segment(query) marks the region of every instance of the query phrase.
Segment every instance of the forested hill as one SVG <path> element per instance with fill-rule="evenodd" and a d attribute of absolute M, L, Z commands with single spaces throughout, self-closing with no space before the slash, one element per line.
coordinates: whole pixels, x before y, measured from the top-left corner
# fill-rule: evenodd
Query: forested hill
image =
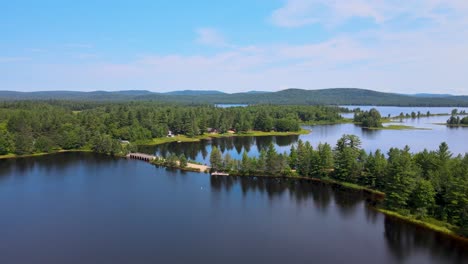
<path fill-rule="evenodd" d="M 139 90 L 111 92 L 100 91 L 88 92 L 65 91 L 24 92 L 4 91 L 0 91 L 0 100 L 72 100 L 115 101 L 148 100 L 167 102 L 192 103 L 227 104 L 254 104 L 325 105 L 382 105 L 405 106 L 468 106 L 468 96 L 462 96 L 440 95 L 439 96 L 429 95 L 425 96 L 420 94 L 416 96 L 391 93 L 386 93 L 369 90 L 353 88 L 332 88 L 317 90 L 289 89 L 276 92 L 255 92 L 235 93 L 229 94 L 216 91 L 203 91 L 189 90 L 165 93 L 159 93 Z"/>

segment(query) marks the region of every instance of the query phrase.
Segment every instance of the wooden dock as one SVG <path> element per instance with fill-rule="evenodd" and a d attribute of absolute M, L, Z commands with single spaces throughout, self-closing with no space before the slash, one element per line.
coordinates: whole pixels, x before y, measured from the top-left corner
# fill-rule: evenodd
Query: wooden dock
<path fill-rule="evenodd" d="M 145 161 L 150 162 L 158 158 L 156 156 L 142 153 L 130 153 L 125 157 L 132 159 L 136 159 Z"/>
<path fill-rule="evenodd" d="M 129 159 L 135 159 L 144 161 L 149 162 L 156 160 L 165 160 L 161 157 L 160 157 L 143 153 L 130 153 L 125 156 Z M 192 163 L 188 162 L 186 168 L 197 170 L 201 172 L 205 172 L 209 171 L 210 167 L 205 165 L 197 164 Z M 177 161 L 177 165 L 179 165 L 179 161 Z M 226 175 L 221 173 L 220 173 L 219 175 Z"/>
<path fill-rule="evenodd" d="M 211 175 L 214 176 L 229 176 L 229 174 L 227 173 L 220 172 L 214 171 L 216 172 L 212 172 Z"/>

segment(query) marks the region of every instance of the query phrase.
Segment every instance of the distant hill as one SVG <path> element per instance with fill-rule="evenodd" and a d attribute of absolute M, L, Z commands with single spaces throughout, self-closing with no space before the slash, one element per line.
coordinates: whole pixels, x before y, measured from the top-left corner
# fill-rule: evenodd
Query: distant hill
<path fill-rule="evenodd" d="M 414 94 L 411 96 L 419 97 L 436 98 L 452 97 L 454 95 L 448 94 L 439 94 L 423 93 L 417 93 L 419 94 Z"/>
<path fill-rule="evenodd" d="M 257 94 L 272 93 L 269 91 L 256 91 L 255 90 L 246 92 L 248 94 Z"/>
<path fill-rule="evenodd" d="M 225 93 L 220 91 L 212 90 L 183 90 L 181 91 L 175 91 L 163 93 L 163 94 L 170 95 L 192 95 L 190 96 L 197 95 L 214 95 L 227 94 Z"/>
<path fill-rule="evenodd" d="M 468 96 L 435 96 L 430 94 L 409 95 L 390 93 L 386 93 L 363 89 L 353 88 L 331 88 L 329 89 L 312 90 L 296 89 L 288 89 L 276 92 L 268 92 L 254 91 L 229 94 L 218 91 L 202 91 L 192 90 L 178 91 L 166 93 L 157 93 L 146 91 L 136 90 L 113 92 L 100 91 L 90 92 L 62 91 L 26 92 L 4 91 L 0 91 L 0 100 L 48 100 L 52 99 L 61 100 L 113 101 L 144 100 L 198 104 L 202 103 L 215 104 L 285 104 L 308 105 L 371 105 L 406 106 L 468 106 Z"/>

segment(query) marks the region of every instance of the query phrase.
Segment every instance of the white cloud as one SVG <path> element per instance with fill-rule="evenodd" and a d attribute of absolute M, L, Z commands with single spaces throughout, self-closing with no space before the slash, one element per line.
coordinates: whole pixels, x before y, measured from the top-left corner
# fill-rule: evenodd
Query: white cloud
<path fill-rule="evenodd" d="M 468 8 L 468 1 L 464 0 L 414 0 L 410 1 L 404 0 L 286 0 L 284 6 L 274 11 L 271 16 L 272 23 L 278 26 L 285 27 L 296 27 L 316 23 L 322 24 L 327 26 L 341 24 L 354 17 L 365 18 L 369 18 L 378 24 L 382 24 L 393 19 L 402 19 L 402 15 L 408 19 L 429 19 L 439 23 L 452 19 L 466 19 Z"/>
<path fill-rule="evenodd" d="M 197 35 L 196 42 L 203 45 L 218 47 L 224 47 L 229 46 L 226 41 L 222 34 L 215 29 L 211 28 L 200 28 L 196 30 Z"/>

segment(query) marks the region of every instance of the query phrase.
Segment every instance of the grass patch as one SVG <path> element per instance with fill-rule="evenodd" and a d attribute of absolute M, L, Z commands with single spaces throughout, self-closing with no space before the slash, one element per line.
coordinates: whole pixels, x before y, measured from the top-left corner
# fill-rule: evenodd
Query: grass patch
<path fill-rule="evenodd" d="M 401 125 L 389 125 L 387 126 L 380 127 L 374 128 L 368 128 L 366 129 L 375 130 L 432 130 L 429 128 L 418 128 L 413 126 Z"/>
<path fill-rule="evenodd" d="M 57 150 L 49 152 L 43 152 L 28 154 L 23 155 L 19 155 L 11 153 L 3 155 L 0 155 L 0 159 L 18 158 L 35 157 L 48 155 L 57 153 L 74 152 L 94 152 L 89 148 L 83 148 L 81 149 L 61 150 Z"/>
<path fill-rule="evenodd" d="M 327 120 L 314 121 L 301 123 L 303 125 L 307 125 L 311 126 L 318 125 L 328 125 L 345 124 L 349 124 L 353 123 L 353 119 L 348 118 L 344 118 L 342 119 L 333 121 Z"/>
<path fill-rule="evenodd" d="M 156 145 L 168 143 L 173 142 L 197 142 L 201 140 L 212 138 L 232 137 L 253 136 L 283 136 L 294 135 L 307 134 L 311 131 L 304 129 L 299 130 L 301 131 L 293 132 L 280 132 L 272 131 L 268 132 L 258 131 L 251 131 L 243 133 L 236 134 L 230 133 L 219 134 L 215 133 L 210 134 L 206 134 L 193 137 L 189 137 L 184 135 L 179 135 L 171 137 L 154 138 L 150 140 L 143 140 L 135 142 L 138 145 Z"/>
<path fill-rule="evenodd" d="M 169 137 L 155 138 L 148 140 L 146 140 L 136 141 L 135 144 L 140 145 L 156 145 L 168 143 L 173 142 L 195 142 L 200 141 L 201 137 L 202 136 L 199 136 L 191 138 L 184 135 L 177 135 L 179 136 Z"/>

